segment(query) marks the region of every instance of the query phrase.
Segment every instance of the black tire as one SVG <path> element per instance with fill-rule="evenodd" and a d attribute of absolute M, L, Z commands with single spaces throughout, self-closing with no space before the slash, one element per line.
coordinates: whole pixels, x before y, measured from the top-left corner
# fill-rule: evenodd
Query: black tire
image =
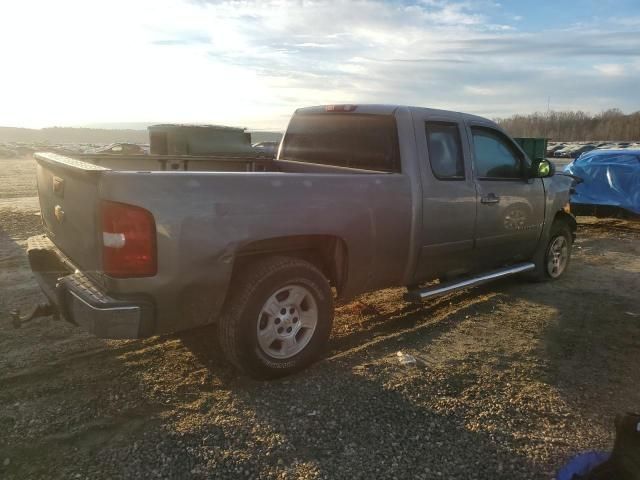
<path fill-rule="evenodd" d="M 550 230 L 548 238 L 543 248 L 540 248 L 534 259 L 536 266 L 535 270 L 529 274 L 529 279 L 539 282 L 556 280 L 562 277 L 567 270 L 570 263 L 573 240 L 573 236 L 569 225 L 564 221 L 558 220 L 553 223 Z M 559 237 L 564 240 L 567 250 L 567 255 L 566 262 L 560 272 L 555 274 L 550 271 L 549 262 L 552 255 L 552 248 Z"/>
<path fill-rule="evenodd" d="M 221 347 L 226 357 L 239 371 L 257 379 L 270 379 L 289 375 L 305 368 L 318 359 L 326 347 L 331 332 L 334 312 L 332 292 L 328 281 L 319 269 L 309 262 L 297 258 L 278 256 L 259 260 L 242 269 L 235 278 L 231 287 L 230 295 L 218 324 Z M 285 289 L 289 286 L 301 287 L 312 296 L 315 303 L 314 308 L 317 313 L 317 322 L 304 347 L 293 356 L 286 358 L 275 358 L 262 347 L 258 339 L 258 332 L 264 315 L 263 306 L 280 290 Z M 268 322 L 276 321 L 269 318 Z"/>

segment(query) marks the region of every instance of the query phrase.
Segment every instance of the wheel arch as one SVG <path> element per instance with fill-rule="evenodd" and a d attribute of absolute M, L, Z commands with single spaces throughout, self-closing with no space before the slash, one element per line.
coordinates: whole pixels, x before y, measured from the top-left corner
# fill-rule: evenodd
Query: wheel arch
<path fill-rule="evenodd" d="M 525 275 L 531 280 L 537 282 L 547 281 L 550 279 L 545 270 L 545 261 L 547 247 L 553 230 L 553 225 L 563 224 L 567 225 L 572 238 L 571 241 L 572 244 L 576 237 L 577 224 L 575 217 L 563 209 L 559 209 L 553 216 L 551 220 L 546 225 L 535 253 L 531 261 L 535 264 L 535 269 Z"/>
<path fill-rule="evenodd" d="M 275 237 L 253 241 L 241 246 L 235 253 L 231 278 L 232 283 L 240 270 L 248 267 L 251 263 L 269 256 L 278 255 L 295 257 L 308 261 L 317 267 L 327 278 L 339 295 L 344 289 L 348 274 L 348 248 L 346 242 L 337 235 L 299 235 Z"/>
<path fill-rule="evenodd" d="M 572 240 L 575 241 L 577 228 L 577 221 L 573 215 L 563 210 L 559 210 L 554 216 L 553 223 L 558 222 L 562 222 L 566 223 L 569 227 L 572 235 Z"/>

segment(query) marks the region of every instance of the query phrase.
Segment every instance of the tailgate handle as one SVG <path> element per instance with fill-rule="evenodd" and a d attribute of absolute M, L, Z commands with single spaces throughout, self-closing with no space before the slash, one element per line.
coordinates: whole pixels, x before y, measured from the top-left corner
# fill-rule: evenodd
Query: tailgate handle
<path fill-rule="evenodd" d="M 61 177 L 54 176 L 52 180 L 52 187 L 54 194 L 55 194 L 60 197 L 64 197 L 64 181 Z"/>
<path fill-rule="evenodd" d="M 486 204 L 494 204 L 499 202 L 501 198 L 493 193 L 490 193 L 485 196 L 481 196 L 481 203 Z"/>

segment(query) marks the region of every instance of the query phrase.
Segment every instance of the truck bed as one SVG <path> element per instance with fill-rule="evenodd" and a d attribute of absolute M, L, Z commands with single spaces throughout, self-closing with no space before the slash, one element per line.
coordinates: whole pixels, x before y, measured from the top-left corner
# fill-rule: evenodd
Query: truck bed
<path fill-rule="evenodd" d="M 155 306 L 153 332 L 161 333 L 179 330 L 208 322 L 220 311 L 236 260 L 244 252 L 255 252 L 281 242 L 288 245 L 311 240 L 328 247 L 339 242 L 344 245 L 345 278 L 343 292 L 344 297 L 383 286 L 402 284 L 407 274 L 414 212 L 411 183 L 416 181 L 417 175 L 393 174 L 291 161 L 236 157 L 186 157 L 98 154 L 69 157 L 52 153 L 37 153 L 37 182 L 44 229 L 48 238 L 98 289 L 116 300 L 143 297 Z M 139 278 L 114 278 L 104 274 L 102 254 L 103 244 L 102 206 L 106 201 L 141 207 L 152 214 L 156 224 L 157 275 Z"/>
<path fill-rule="evenodd" d="M 103 167 L 107 169 L 121 171 L 260 171 L 267 171 L 273 163 L 272 159 L 266 157 L 246 155 L 241 156 L 221 155 L 149 155 L 99 154 L 77 154 L 70 157 L 90 164 Z M 35 157 L 43 159 L 51 158 L 49 153 L 37 153 Z M 56 160 L 60 160 L 62 156 L 58 155 Z"/>

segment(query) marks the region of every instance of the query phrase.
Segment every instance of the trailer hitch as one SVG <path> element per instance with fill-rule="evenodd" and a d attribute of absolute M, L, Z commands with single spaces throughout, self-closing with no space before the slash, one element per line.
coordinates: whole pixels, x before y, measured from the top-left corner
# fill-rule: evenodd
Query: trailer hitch
<path fill-rule="evenodd" d="M 53 315 L 56 320 L 58 319 L 59 315 L 57 309 L 52 305 L 48 303 L 43 303 L 35 306 L 30 313 L 22 317 L 18 308 L 10 312 L 12 326 L 16 329 L 20 328 L 24 324 L 29 322 L 34 319 Z"/>

